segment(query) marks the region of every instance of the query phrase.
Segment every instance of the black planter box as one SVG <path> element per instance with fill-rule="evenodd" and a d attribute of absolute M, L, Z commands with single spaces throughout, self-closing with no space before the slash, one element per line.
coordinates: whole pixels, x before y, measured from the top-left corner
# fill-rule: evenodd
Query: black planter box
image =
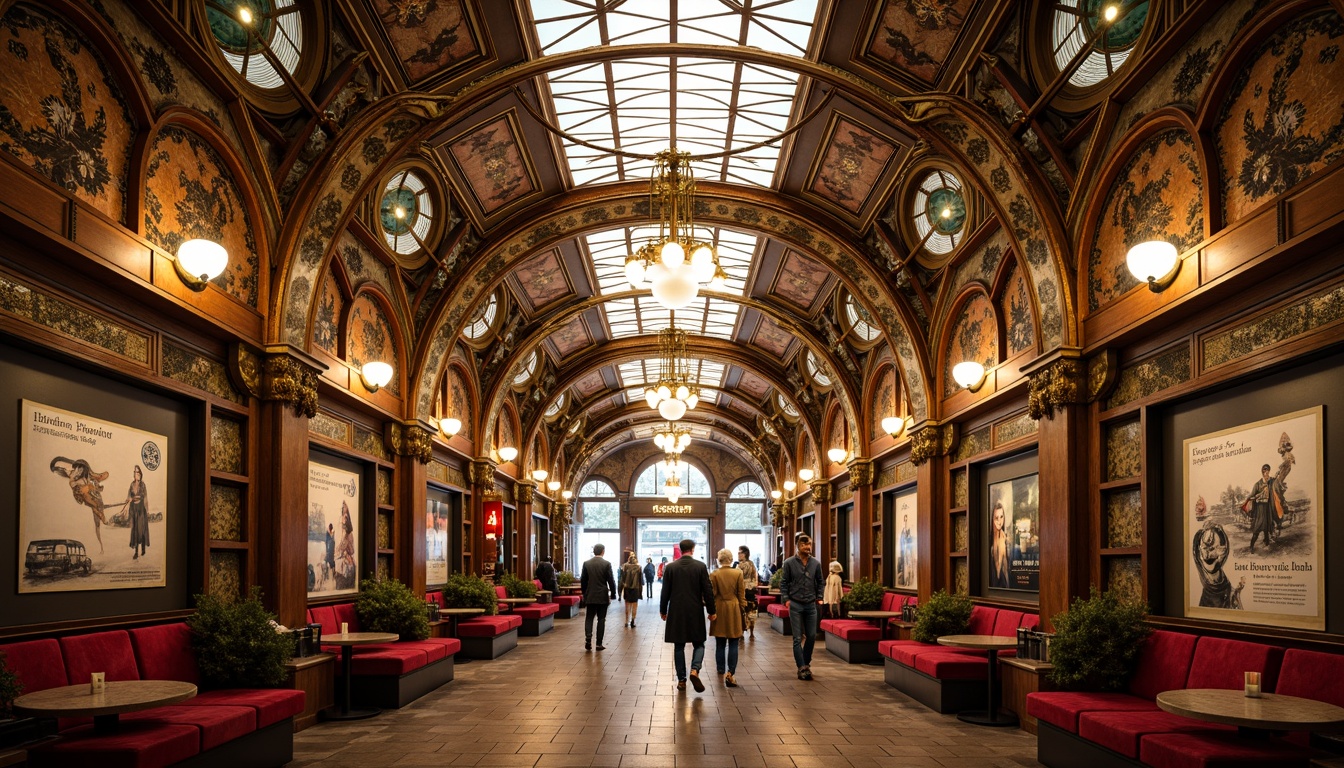
<path fill-rule="evenodd" d="M 42 739 L 56 734 L 57 723 L 55 719 L 45 718 L 13 718 L 0 721 L 0 747 L 13 747 Z"/>

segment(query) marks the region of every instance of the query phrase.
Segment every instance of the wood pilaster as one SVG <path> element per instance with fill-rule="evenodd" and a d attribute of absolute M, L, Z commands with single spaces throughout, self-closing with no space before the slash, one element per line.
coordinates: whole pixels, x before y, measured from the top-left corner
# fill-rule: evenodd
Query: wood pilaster
<path fill-rule="evenodd" d="M 425 567 L 426 547 L 427 465 L 432 458 L 433 436 L 429 430 L 415 422 L 395 425 L 388 431 L 399 436 L 391 445 L 397 457 L 398 499 L 398 524 L 396 548 L 397 555 L 392 574 L 418 594 L 422 594 L 426 588 Z"/>

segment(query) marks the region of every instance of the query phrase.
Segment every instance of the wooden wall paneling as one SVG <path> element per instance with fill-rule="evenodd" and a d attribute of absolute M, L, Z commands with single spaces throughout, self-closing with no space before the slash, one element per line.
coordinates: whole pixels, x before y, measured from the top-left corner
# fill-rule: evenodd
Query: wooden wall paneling
<path fill-rule="evenodd" d="M 943 482 L 945 457 L 935 456 L 917 466 L 917 485 L 919 492 L 917 497 L 918 519 L 918 572 L 919 596 L 923 601 L 937 589 L 946 587 L 948 583 L 946 554 L 948 545 L 945 516 L 941 511 L 948 508 L 945 488 L 947 483 Z"/>
<path fill-rule="evenodd" d="M 309 459 L 308 417 L 296 412 L 294 407 L 281 401 L 268 400 L 261 403 L 258 434 L 258 453 L 268 459 L 260 464 L 257 479 L 260 493 L 267 499 L 266 509 L 261 513 L 266 521 L 260 526 L 257 545 L 257 580 L 263 588 L 267 602 L 281 624 L 294 627 L 306 623 L 307 593 L 306 558 L 293 555 L 307 551 L 308 469 Z"/>
<path fill-rule="evenodd" d="M 392 573 L 418 595 L 422 595 L 426 589 L 426 537 L 427 533 L 425 513 L 427 506 L 427 465 L 420 462 L 415 456 L 403 456 L 398 458 L 393 500 L 401 512 L 398 517 L 396 549 L 400 556 Z"/>
<path fill-rule="evenodd" d="M 1076 447 L 1089 445 L 1087 406 L 1066 404 L 1059 407 L 1051 417 L 1041 419 L 1038 437 L 1039 461 L 1039 510 L 1041 566 L 1039 581 L 1039 609 L 1043 628 L 1050 629 L 1050 617 L 1067 609 L 1072 597 L 1088 594 L 1091 573 L 1090 554 L 1092 539 L 1089 516 L 1084 512 L 1090 505 L 1087 480 L 1089 476 L 1087 455 L 1081 455 Z"/>

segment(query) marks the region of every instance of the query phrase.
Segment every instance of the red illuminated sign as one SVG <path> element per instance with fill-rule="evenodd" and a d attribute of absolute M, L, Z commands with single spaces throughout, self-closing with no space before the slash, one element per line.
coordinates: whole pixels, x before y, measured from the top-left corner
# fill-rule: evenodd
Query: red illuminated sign
<path fill-rule="evenodd" d="M 503 510 L 501 501 L 485 501 L 483 505 L 483 511 L 482 515 L 486 540 L 498 539 L 502 532 L 502 514 Z"/>

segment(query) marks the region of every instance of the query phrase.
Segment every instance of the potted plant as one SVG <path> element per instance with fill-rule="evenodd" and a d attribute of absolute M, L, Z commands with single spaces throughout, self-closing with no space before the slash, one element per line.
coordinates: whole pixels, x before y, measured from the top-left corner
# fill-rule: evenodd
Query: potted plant
<path fill-rule="evenodd" d="M 567 570 L 561 570 L 556 576 L 557 586 L 563 587 L 572 585 L 577 581 L 573 573 Z"/>
<path fill-rule="evenodd" d="M 870 580 L 865 577 L 860 579 L 852 585 L 851 590 L 842 597 L 841 605 L 846 613 L 856 610 L 874 610 L 880 608 L 885 591 L 884 587 L 879 583 Z"/>
<path fill-rule="evenodd" d="M 912 632 L 913 640 L 926 643 L 935 643 L 938 637 L 966 633 L 973 605 L 968 596 L 950 594 L 943 590 L 939 590 L 931 595 L 920 607 L 916 624 Z"/>
<path fill-rule="evenodd" d="M 361 590 L 355 601 L 355 609 L 363 629 L 373 632 L 395 633 L 403 640 L 422 640 L 429 637 L 430 629 L 425 603 L 414 594 L 410 588 L 394 579 L 367 579 L 361 585 Z"/>
<path fill-rule="evenodd" d="M 508 596 L 512 598 L 535 598 L 537 594 L 537 589 L 535 584 L 530 580 L 522 579 L 511 573 L 505 573 L 502 578 L 502 582 Z"/>
<path fill-rule="evenodd" d="M 779 590 L 783 579 L 783 570 L 778 568 L 770 578 L 769 583 L 771 589 L 775 590 Z"/>
<path fill-rule="evenodd" d="M 275 687 L 285 682 L 288 672 L 286 665 L 291 659 L 294 645 L 292 637 L 275 623 L 275 617 L 262 605 L 260 587 L 253 587 L 248 598 L 241 600 L 228 600 L 209 594 L 195 595 L 196 613 L 186 621 L 192 632 L 192 643 L 203 684 L 209 688 L 250 688 Z"/>
<path fill-rule="evenodd" d="M 497 611 L 497 596 L 493 586 L 482 578 L 474 574 L 451 574 L 442 591 L 445 607 L 456 608 L 469 608 L 478 607 L 484 609 L 486 615 L 494 615 Z"/>
<path fill-rule="evenodd" d="M 1111 691 L 1123 689 L 1134 671 L 1143 643 L 1151 631 L 1146 622 L 1148 611 L 1146 603 L 1122 599 L 1113 591 L 1098 592 L 1094 585 L 1088 598 L 1076 598 L 1068 610 L 1051 618 L 1055 633 L 1050 645 L 1051 681 L 1064 690 Z"/>

